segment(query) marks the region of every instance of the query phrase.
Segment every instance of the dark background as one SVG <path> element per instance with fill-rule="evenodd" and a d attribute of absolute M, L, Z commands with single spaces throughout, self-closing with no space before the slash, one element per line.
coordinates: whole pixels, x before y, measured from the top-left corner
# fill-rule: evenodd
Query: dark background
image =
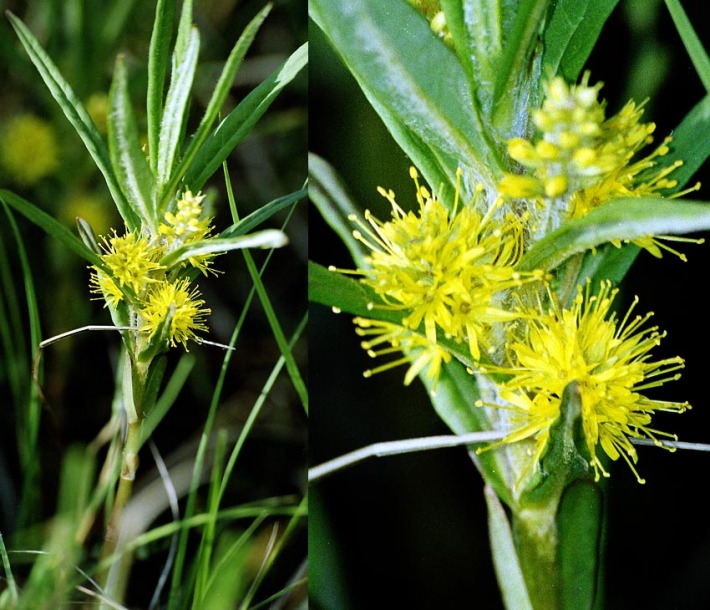
<path fill-rule="evenodd" d="M 490 559 L 481 479 L 463 448 L 371 460 L 311 486 L 310 558 L 328 575 L 327 585 L 311 580 L 311 601 L 316 608 L 502 608 Z M 710 607 L 710 531 L 704 499 L 709 456 L 702 453 L 639 448 L 639 471 L 648 482 L 641 486 L 625 464 L 614 465 L 607 492 L 608 506 L 606 608 L 697 609 Z M 402 388 L 403 368 L 363 380 L 361 373 L 373 363 L 360 348 L 349 316 L 311 305 L 310 362 L 313 409 L 310 424 L 310 461 L 312 465 L 375 442 L 449 433 L 434 412 L 421 385 Z M 604 81 L 601 97 L 608 99 L 608 114 L 618 111 L 631 96 L 638 102 L 650 96 L 643 120 L 657 122 L 656 142 L 660 142 L 705 94 L 662 1 L 621 1 L 606 25 L 587 67 L 591 70 L 591 82 Z M 415 193 L 407 172 L 410 162 L 395 144 L 315 25 L 310 28 L 310 149 L 326 159 L 339 171 L 359 208 L 369 207 L 380 219 L 387 216 L 387 203 L 375 192 L 378 185 L 393 189 L 403 206 Z M 681 440 L 710 442 L 710 412 L 706 393 L 708 327 L 705 294 L 710 245 L 683 245 L 687 264 L 668 254 L 660 261 L 642 252 L 623 285 L 621 308 L 628 307 L 634 295 L 640 296 L 638 312 L 655 311 L 653 322 L 669 333 L 654 357 L 682 356 L 687 360 L 682 379 L 655 391 L 654 398 L 689 401 L 695 408 L 681 416 L 661 413 L 653 419 L 657 428 L 677 433 Z M 313 207 L 309 215 L 310 258 L 322 264 L 352 267 L 347 253 Z M 701 3 L 682 3 L 707 47 L 707 33 Z M 709 183 L 707 164 L 695 178 Z M 709 200 L 706 187 L 695 197 Z"/>

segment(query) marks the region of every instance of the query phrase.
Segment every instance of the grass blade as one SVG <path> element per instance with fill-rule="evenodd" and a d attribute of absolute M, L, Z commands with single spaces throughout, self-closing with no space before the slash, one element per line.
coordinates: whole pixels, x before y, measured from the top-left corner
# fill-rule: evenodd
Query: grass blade
<path fill-rule="evenodd" d="M 704 48 L 702 43 L 689 20 L 679 0 L 665 0 L 666 5 L 676 26 L 676 28 L 680 36 L 697 73 L 701 80 L 706 91 L 710 93 L 710 58 Z"/>
<path fill-rule="evenodd" d="M 270 202 L 259 208 L 220 233 L 220 238 L 228 238 L 247 234 L 253 229 L 266 221 L 279 211 L 289 207 L 308 196 L 309 192 L 305 187 L 288 195 L 279 198 Z"/>

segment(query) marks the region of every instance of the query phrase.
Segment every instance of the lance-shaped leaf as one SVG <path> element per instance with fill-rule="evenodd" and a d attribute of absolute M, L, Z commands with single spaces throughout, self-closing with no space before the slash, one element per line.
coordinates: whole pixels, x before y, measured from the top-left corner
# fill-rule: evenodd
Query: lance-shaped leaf
<path fill-rule="evenodd" d="M 590 0 L 583 2 L 576 0 L 557 0 L 554 4 L 550 18 L 544 32 L 544 64 L 550 68 L 553 74 L 559 74 L 572 83 L 577 79 L 598 38 L 604 24 L 617 4 L 619 0 Z"/>
<path fill-rule="evenodd" d="M 490 114 L 497 69 L 503 52 L 505 33 L 510 33 L 514 24 L 516 5 L 503 3 L 498 0 L 442 0 L 441 4 L 446 16 L 446 23 L 451 34 L 459 58 L 469 77 L 472 89 L 481 102 L 484 112 Z"/>
<path fill-rule="evenodd" d="M 502 114 L 509 122 L 513 117 L 509 114 L 511 105 L 505 98 L 515 98 L 519 96 L 518 88 L 522 85 L 524 76 L 528 73 L 529 66 L 529 60 L 536 45 L 540 30 L 550 4 L 550 0 L 522 0 L 519 4 L 515 20 L 506 42 L 504 53 L 496 67 L 495 82 L 493 101 L 494 111 Z"/>
<path fill-rule="evenodd" d="M 364 247 L 353 235 L 353 224 L 349 219 L 350 215 L 360 213 L 347 192 L 343 183 L 332 167 L 322 158 L 310 152 L 308 162 L 310 182 L 309 196 L 320 212 L 324 219 L 340 238 L 348 249 L 357 267 L 362 267 L 362 260 L 365 254 Z"/>
<path fill-rule="evenodd" d="M 109 95 L 109 103 L 108 132 L 110 157 L 124 195 L 137 215 L 156 233 L 157 221 L 152 201 L 153 193 L 153 177 L 140 144 L 133 110 L 128 91 L 127 77 L 124 59 L 120 54 L 116 62 L 113 81 Z"/>
<path fill-rule="evenodd" d="M 159 147 L 160 123 L 162 115 L 164 90 L 169 61 L 170 46 L 173 29 L 173 23 L 175 11 L 175 3 L 171 0 L 158 0 L 153 29 L 150 42 L 148 68 L 147 115 L 147 126 L 151 168 L 153 173 L 157 173 L 157 151 Z"/>
<path fill-rule="evenodd" d="M 204 115 L 183 156 L 171 177 L 171 184 L 182 178 L 188 169 L 208 135 L 212 126 L 215 122 L 226 99 L 245 54 L 251 45 L 260 27 L 273 6 L 268 3 L 252 20 L 247 26 L 232 50 L 227 60 L 211 97 Z"/>
<path fill-rule="evenodd" d="M 50 236 L 57 239 L 75 253 L 94 266 L 111 275 L 110 271 L 98 254 L 86 245 L 65 226 L 36 206 L 22 198 L 9 191 L 2 189 L 0 193 L 0 199 L 43 230 Z"/>
<path fill-rule="evenodd" d="M 559 539 L 558 553 L 559 557 L 562 593 L 562 607 L 580 610 L 592 610 L 597 594 L 599 574 L 603 510 L 602 492 L 594 482 L 589 480 L 575 480 L 564 490 L 557 516 Z"/>
<path fill-rule="evenodd" d="M 698 137 L 698 134 L 705 134 L 710 133 L 710 93 L 694 106 L 672 133 L 672 140 L 669 145 L 671 151 L 663 158 L 666 167 L 677 160 L 683 161 L 683 165 L 673 171 L 671 177 L 678 182 L 678 189 L 682 188 L 689 181 L 710 155 L 710 137 Z M 643 174 L 639 179 L 643 180 Z"/>
<path fill-rule="evenodd" d="M 206 182 L 220 167 L 237 145 L 248 133 L 286 85 L 291 82 L 307 63 L 307 44 L 304 44 L 291 55 L 284 64 L 267 79 L 259 85 L 243 100 L 229 114 L 209 136 L 199 150 L 186 175 L 184 182 L 195 192 L 199 191 Z M 165 190 L 166 196 L 178 186 L 177 177 L 173 179 Z"/>
<path fill-rule="evenodd" d="M 192 257 L 221 253 L 233 250 L 249 248 L 276 248 L 284 246 L 288 243 L 288 239 L 282 231 L 274 229 L 268 229 L 251 234 L 228 238 L 212 238 L 196 242 L 179 247 L 163 257 L 160 261 L 161 265 L 169 268 Z"/>
<path fill-rule="evenodd" d="M 425 18 L 405 1 L 354 0 L 344 3 L 337 0 L 313 0 L 309 6 L 310 15 L 324 32 L 339 53 L 370 101 L 378 112 L 383 108 L 398 118 L 419 138 L 434 150 L 439 150 L 471 167 L 485 185 L 495 184 L 501 173 L 500 162 L 494 149 L 487 139 L 472 96 L 467 75 L 456 55 L 433 34 Z"/>
<path fill-rule="evenodd" d="M 170 179 L 187 113 L 189 98 L 196 68 L 199 51 L 199 34 L 197 28 L 192 28 L 184 48 L 179 49 L 177 42 L 173 58 L 173 65 L 170 84 L 161 122 L 157 164 L 157 179 L 159 185 L 165 185 Z"/>
<path fill-rule="evenodd" d="M 87 150 L 102 173 L 114 201 L 128 228 L 133 231 L 138 225 L 138 218 L 128 203 L 119 185 L 110 162 L 108 151 L 95 125 L 81 102 L 29 29 L 16 17 L 8 12 L 8 17 L 22 44 L 52 95 L 82 140 Z"/>
<path fill-rule="evenodd" d="M 100 256 L 101 252 L 98 242 L 91 226 L 86 220 L 80 217 L 76 218 L 77 229 L 79 236 L 82 241 L 91 251 Z"/>
<path fill-rule="evenodd" d="M 672 200 L 649 197 L 645 198 L 620 198 L 595 209 L 585 217 L 568 222 L 535 243 L 520 261 L 518 268 L 523 271 L 538 269 L 551 271 L 571 256 L 611 241 L 629 241 L 649 236 L 675 235 L 710 230 L 710 204 L 691 200 Z"/>

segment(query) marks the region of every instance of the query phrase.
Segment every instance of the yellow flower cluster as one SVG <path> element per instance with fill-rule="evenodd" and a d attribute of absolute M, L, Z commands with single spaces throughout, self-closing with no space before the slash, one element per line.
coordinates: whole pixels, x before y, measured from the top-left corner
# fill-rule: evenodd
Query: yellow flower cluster
<path fill-rule="evenodd" d="M 486 373 L 503 373 L 510 378 L 500 386 L 500 395 L 512 412 L 510 423 L 512 430 L 501 443 L 517 442 L 530 438 L 534 447 L 529 467 L 537 462 L 547 446 L 551 426 L 559 416 L 563 393 L 568 383 L 577 382 L 581 401 L 581 418 L 591 465 L 598 481 L 600 475 L 608 476 L 597 450 L 598 445 L 612 461 L 623 456 L 640 483 L 644 482 L 636 470 L 637 454 L 630 438 L 651 438 L 659 444 L 658 436 L 677 440 L 675 436 L 651 428 L 651 416 L 656 411 L 682 412 L 690 408 L 690 404 L 650 400 L 639 393 L 680 377 L 676 372 L 685 365 L 680 357 L 651 361 L 648 353 L 666 336 L 655 327 L 644 326 L 652 314 L 631 317 L 637 299 L 619 322 L 611 309 L 618 291 L 608 282 L 602 282 L 598 294 L 592 295 L 589 282 L 584 290 L 580 287 L 570 309 L 563 309 L 551 293 L 549 306 L 526 307 L 525 323 L 509 329 L 507 341 L 510 363 L 506 366 L 485 368 Z"/>
<path fill-rule="evenodd" d="M 570 86 L 559 76 L 545 84 L 545 98 L 542 108 L 533 112 L 533 122 L 540 135 L 535 144 L 523 138 L 513 138 L 508 143 L 509 155 L 524 167 L 533 171 L 532 175 L 506 175 L 500 186 L 501 194 L 510 197 L 535 197 L 556 198 L 591 186 L 612 172 L 626 165 L 640 147 L 651 142 L 655 125 L 638 123 L 643 111 L 632 100 L 615 116 L 605 121 L 605 105 L 597 100 L 601 82 L 593 87 L 588 86 L 589 73 L 585 73 L 580 84 Z"/>
<path fill-rule="evenodd" d="M 510 214 L 500 218 L 496 215 L 500 202 L 495 202 L 485 214 L 478 213 L 475 200 L 482 195 L 481 188 L 470 204 L 461 206 L 459 201 L 460 173 L 452 210 L 419 182 L 416 170 L 412 167 L 410 174 L 416 185 L 417 212 L 405 212 L 396 202 L 394 193 L 380 188 L 379 193 L 388 200 L 392 208 L 392 220 L 383 223 L 366 211 L 366 223 L 353 218 L 361 227 L 353 234 L 372 251 L 365 261 L 368 269 L 356 271 L 384 302 L 373 307 L 403 312 L 400 336 L 395 338 L 393 327 L 361 319 L 356 320 L 366 335 L 381 335 L 378 340 L 365 341 L 362 345 L 373 354 L 372 346 L 386 341 L 397 346 L 416 347 L 410 359 L 419 370 L 425 361 L 441 363 L 438 341 L 443 338 L 466 343 L 472 360 L 478 362 L 483 351 L 493 351 L 492 333 L 496 324 L 515 320 L 519 315 L 504 303 L 510 289 L 544 278 L 542 271 L 520 272 L 515 269 L 522 247 L 522 219 Z M 411 334 L 419 331 L 421 325 L 424 335 L 421 340 L 413 339 Z M 423 357 L 418 354 L 422 349 L 435 351 Z"/>
<path fill-rule="evenodd" d="M 461 169 L 458 173 L 454 202 L 444 202 L 420 183 L 415 168 L 409 172 L 416 185 L 417 210 L 407 212 L 396 202 L 394 192 L 378 188 L 392 208 L 391 218 L 384 223 L 366 212 L 353 236 L 368 247 L 363 269 L 353 271 L 381 300 L 369 308 L 392 312 L 378 320 L 356 317 L 357 332 L 370 357 L 401 354 L 398 358 L 365 372 L 366 377 L 402 364 L 409 365 L 404 384 L 425 372 L 434 390 L 443 366 L 455 356 L 480 374 L 498 378 L 496 399 L 478 405 L 504 409 L 507 435 L 498 445 L 522 442 L 529 445 L 528 459 L 519 473 L 521 483 L 545 454 L 553 425 L 560 416 L 565 388 L 574 382 L 579 389 L 581 417 L 589 463 L 597 478 L 608 475 L 602 461 L 602 454 L 615 461 L 622 456 L 641 483 L 632 439 L 650 438 L 660 445 L 660 438 L 676 438 L 651 427 L 651 415 L 656 411 L 684 412 L 690 404 L 650 400 L 641 393 L 678 378 L 684 363 L 679 357 L 653 361 L 649 354 L 665 334 L 645 325 L 651 314 L 631 318 L 636 302 L 619 322 L 612 308 L 617 293 L 608 282 L 580 287 L 571 305 L 566 309 L 546 283 L 548 278 L 542 270 L 521 272 L 516 268 L 529 235 L 551 230 L 549 219 L 557 206 L 565 212 L 554 222 L 584 216 L 594 208 L 618 197 L 657 195 L 678 185 L 668 176 L 678 165 L 658 169 L 656 159 L 667 154 L 669 138 L 647 157 L 634 161 L 637 151 L 651 142 L 655 125 L 640 123 L 642 109 L 631 102 L 609 120 L 597 95 L 602 85 L 589 86 L 587 73 L 578 86 L 568 86 L 561 78 L 553 78 L 546 86 L 546 102 L 532 117 L 541 137 L 534 143 L 520 138 L 509 141 L 509 155 L 530 171 L 528 175 L 506 175 L 495 197 L 478 188 L 470 202 L 460 202 Z M 685 257 L 658 241 L 659 236 L 647 236 L 634 242 L 659 257 L 662 248 Z M 506 209 L 506 199 L 528 199 L 527 212 L 523 201 Z"/>
<path fill-rule="evenodd" d="M 653 142 L 654 123 L 641 123 L 643 108 L 630 100 L 618 114 L 606 119 L 605 104 L 597 99 L 602 83 L 590 87 L 588 71 L 579 84 L 570 86 L 560 77 L 554 77 L 545 86 L 545 98 L 542 108 L 533 112 L 532 118 L 539 135 L 534 142 L 519 137 L 508 141 L 508 154 L 529 172 L 524 174 L 506 174 L 498 185 L 499 194 L 504 198 L 533 200 L 535 209 L 542 209 L 544 218 L 531 230 L 543 233 L 555 228 L 565 220 L 583 217 L 595 208 L 622 197 L 662 196 L 679 184 L 668 176 L 683 163 L 678 160 L 666 167 L 658 166 L 658 160 L 669 152 L 670 137 L 648 155 L 633 161 L 640 149 Z M 659 258 L 662 250 L 667 250 L 685 260 L 684 256 L 658 240 L 697 241 L 663 236 L 647 236 L 632 242 Z M 700 185 L 696 185 L 670 196 L 676 198 L 698 189 Z"/>
<path fill-rule="evenodd" d="M 128 231 L 125 235 L 103 238 L 101 258 L 111 274 L 95 267 L 91 282 L 94 292 L 100 294 L 108 306 L 114 309 L 126 305 L 131 326 L 137 328 L 137 341 L 150 341 L 157 332 L 161 332 L 166 342 L 173 346 L 179 343 L 187 348 L 187 341 L 196 339 L 196 331 L 207 330 L 203 320 L 210 313 L 196 288 L 190 288 L 190 280 L 181 274 L 187 262 L 204 273 L 213 255 L 191 257 L 185 262 L 169 268 L 161 262 L 166 255 L 176 249 L 205 238 L 211 232 L 210 219 L 201 219 L 203 195 L 193 195 L 188 189 L 177 201 L 175 213 L 168 211 L 156 237 Z"/>
<path fill-rule="evenodd" d="M 47 121 L 30 114 L 22 114 L 13 118 L 4 126 L 0 140 L 0 162 L 11 178 L 17 183 L 31 185 L 55 172 L 59 165 L 59 149 L 54 129 Z"/>

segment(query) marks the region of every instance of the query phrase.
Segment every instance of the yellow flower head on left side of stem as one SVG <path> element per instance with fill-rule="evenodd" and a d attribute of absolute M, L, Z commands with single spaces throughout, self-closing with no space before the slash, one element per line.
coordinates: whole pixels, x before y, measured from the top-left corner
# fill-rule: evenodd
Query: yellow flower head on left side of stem
<path fill-rule="evenodd" d="M 435 395 L 438 380 L 441 370 L 442 364 L 450 362 L 452 358 L 451 354 L 439 344 L 430 342 L 426 337 L 400 325 L 389 322 L 358 317 L 353 320 L 356 326 L 356 333 L 363 338 L 361 345 L 372 358 L 394 354 L 396 358 L 364 372 L 365 378 L 401 365 L 409 365 L 404 380 L 404 386 L 409 385 L 421 371 L 426 371 L 427 376 L 432 380 L 432 391 Z"/>
<path fill-rule="evenodd" d="M 516 319 L 519 315 L 505 305 L 507 292 L 526 283 L 541 280 L 543 272 L 519 272 L 514 268 L 521 254 L 522 220 L 512 215 L 499 215 L 499 202 L 494 203 L 484 214 L 476 209 L 477 200 L 481 195 L 481 191 L 465 206 L 459 201 L 460 171 L 454 200 L 450 208 L 419 182 L 417 171 L 412 167 L 410 174 L 415 183 L 418 209 L 406 213 L 397 203 L 393 192 L 379 188 L 379 193 L 388 200 L 392 208 L 392 218 L 383 223 L 366 210 L 364 222 L 353 217 L 360 227 L 353 235 L 372 251 L 365 259 L 366 268 L 354 272 L 381 297 L 382 303 L 371 305 L 374 309 L 398 311 L 403 314 L 401 326 L 408 331 L 421 334 L 430 351 L 444 337 L 467 345 L 472 360 L 477 363 L 483 351 L 493 349 L 489 336 L 494 325 Z M 391 344 L 402 345 L 401 338 L 395 339 L 389 326 L 380 336 L 388 337 Z M 433 362 L 441 362 L 442 357 L 435 354 L 429 359 Z M 383 329 L 372 321 L 370 329 Z"/>
<path fill-rule="evenodd" d="M 151 244 L 150 240 L 146 237 L 130 231 L 119 237 L 114 230 L 113 236 L 103 239 L 102 247 L 105 253 L 100 256 L 112 273 L 112 277 L 97 268 L 92 278 L 93 291 L 102 295 L 108 304 L 115 306 L 124 299 L 124 287 L 128 289 L 139 298 L 144 294 L 149 284 L 157 279 L 164 271 L 159 262 L 162 255 L 161 249 Z"/>
<path fill-rule="evenodd" d="M 508 348 L 511 362 L 510 367 L 488 367 L 487 372 L 507 373 L 511 377 L 501 385 L 501 397 L 509 403 L 503 407 L 511 410 L 510 423 L 514 428 L 501 444 L 530 439 L 534 445 L 528 470 L 537 463 L 549 440 L 550 427 L 559 416 L 564 389 L 571 382 L 577 382 L 581 398 L 581 415 L 590 462 L 597 478 L 608 475 L 600 458 L 600 450 L 613 460 L 623 457 L 640 483 L 644 482 L 635 468 L 638 457 L 630 438 L 650 438 L 660 444 L 659 438 L 677 439 L 674 435 L 656 430 L 651 423 L 653 414 L 658 411 L 682 412 L 690 408 L 690 404 L 649 399 L 644 395 L 645 391 L 679 378 L 684 361 L 678 357 L 652 361 L 650 351 L 658 345 L 665 334 L 645 324 L 652 314 L 632 316 L 636 300 L 620 322 L 611 308 L 618 291 L 608 282 L 602 282 L 598 294 L 591 295 L 589 283 L 585 289 L 580 288 L 570 309 L 562 309 L 550 294 L 551 306 L 535 306 L 510 334 Z"/>

